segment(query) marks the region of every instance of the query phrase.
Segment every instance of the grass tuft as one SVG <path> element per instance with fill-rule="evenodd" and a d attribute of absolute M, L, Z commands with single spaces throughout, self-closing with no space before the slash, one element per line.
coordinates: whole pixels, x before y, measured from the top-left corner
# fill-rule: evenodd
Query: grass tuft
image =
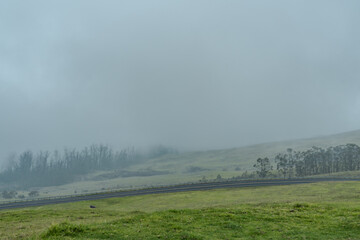
<path fill-rule="evenodd" d="M 63 223 L 52 225 L 42 236 L 43 238 L 47 238 L 56 236 L 57 237 L 73 237 L 79 234 L 80 233 L 84 233 L 89 228 L 83 225 L 78 225 L 67 222 L 61 222 Z"/>

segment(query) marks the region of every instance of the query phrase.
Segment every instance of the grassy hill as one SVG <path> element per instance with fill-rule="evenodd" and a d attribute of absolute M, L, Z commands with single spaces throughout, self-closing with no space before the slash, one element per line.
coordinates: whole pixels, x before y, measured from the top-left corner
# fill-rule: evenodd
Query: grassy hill
<path fill-rule="evenodd" d="M 227 189 L 204 191 L 149 195 L 53 205 L 38 207 L 0 211 L 0 239 L 360 239 L 360 210 L 358 205 L 360 182 L 324 182 L 323 183 L 250 188 Z M 96 209 L 90 209 L 88 205 L 95 205 Z"/>
<path fill-rule="evenodd" d="M 218 170 L 224 168 L 229 170 L 233 170 L 237 167 L 244 169 L 250 169 L 256 159 L 260 157 L 272 157 L 276 154 L 284 151 L 288 148 L 292 148 L 296 150 L 302 150 L 310 148 L 313 146 L 326 147 L 350 143 L 354 143 L 360 145 L 360 130 L 333 135 L 314 138 L 266 143 L 242 147 L 237 148 L 196 152 L 185 153 L 177 155 L 166 156 L 148 161 L 144 166 L 151 166 L 157 169 L 182 169 L 184 172 L 188 166 L 196 166 L 207 169 L 214 169 Z"/>
<path fill-rule="evenodd" d="M 59 186 L 39 188 L 40 197 L 89 192 L 112 189 L 123 189 L 174 184 L 198 181 L 204 177 L 207 179 L 215 179 L 219 173 L 223 177 L 232 177 L 241 175 L 244 170 L 253 170 L 252 166 L 258 157 L 272 157 L 288 148 L 292 148 L 295 150 L 305 150 L 313 146 L 326 147 L 349 143 L 354 143 L 360 145 L 360 130 L 328 136 L 314 138 L 276 142 L 266 143 L 236 148 L 206 151 L 199 151 L 165 155 L 157 158 L 150 159 L 142 163 L 120 170 L 126 171 L 127 176 L 117 174 L 117 170 L 98 172 L 84 176 L 82 180 L 74 183 Z"/>

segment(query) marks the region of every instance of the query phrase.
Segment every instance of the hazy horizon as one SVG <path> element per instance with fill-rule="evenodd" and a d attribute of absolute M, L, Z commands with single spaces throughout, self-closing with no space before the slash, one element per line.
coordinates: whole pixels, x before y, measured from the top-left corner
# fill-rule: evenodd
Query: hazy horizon
<path fill-rule="evenodd" d="M 306 2 L 293 0 L 257 1 L 119 1 L 19 1 L 0 1 L 0 163 L 12 152 L 61 149 L 65 147 L 81 147 L 96 143 L 108 144 L 116 148 L 131 146 L 168 145 L 184 150 L 204 150 L 236 147 L 267 142 L 316 137 L 360 129 L 360 30 L 357 25 L 360 21 L 360 2 L 325 0 Z"/>

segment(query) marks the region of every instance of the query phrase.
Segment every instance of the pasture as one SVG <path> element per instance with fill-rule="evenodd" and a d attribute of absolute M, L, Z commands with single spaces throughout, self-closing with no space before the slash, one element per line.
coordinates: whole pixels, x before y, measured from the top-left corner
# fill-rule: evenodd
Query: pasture
<path fill-rule="evenodd" d="M 193 192 L 187 192 L 167 194 L 159 194 L 92 201 L 1 211 L 0 216 L 1 220 L 0 225 L 1 239 L 271 239 L 359 239 L 360 233 L 360 209 L 359 205 L 360 191 L 360 182 L 325 182 L 323 183 L 267 187 L 227 189 Z M 88 208 L 95 204 L 95 209 Z"/>

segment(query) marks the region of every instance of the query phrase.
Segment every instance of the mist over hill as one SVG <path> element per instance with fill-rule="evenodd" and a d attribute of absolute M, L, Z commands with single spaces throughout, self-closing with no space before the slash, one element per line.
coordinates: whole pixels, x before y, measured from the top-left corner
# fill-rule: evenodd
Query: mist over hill
<path fill-rule="evenodd" d="M 281 0 L 271 1 L 165 1 L 96 1 L 90 0 L 68 1 L 52 1 L 38 0 L 27 2 L 14 0 L 0 2 L 0 162 L 14 152 L 48 149 L 79 148 L 99 143 L 112 145 L 116 150 L 132 146 L 143 147 L 155 144 L 169 145 L 185 151 L 231 148 L 260 143 L 326 135 L 360 128 L 360 80 L 360 58 L 359 1 L 336 1 L 322 0 L 309 2 Z"/>

